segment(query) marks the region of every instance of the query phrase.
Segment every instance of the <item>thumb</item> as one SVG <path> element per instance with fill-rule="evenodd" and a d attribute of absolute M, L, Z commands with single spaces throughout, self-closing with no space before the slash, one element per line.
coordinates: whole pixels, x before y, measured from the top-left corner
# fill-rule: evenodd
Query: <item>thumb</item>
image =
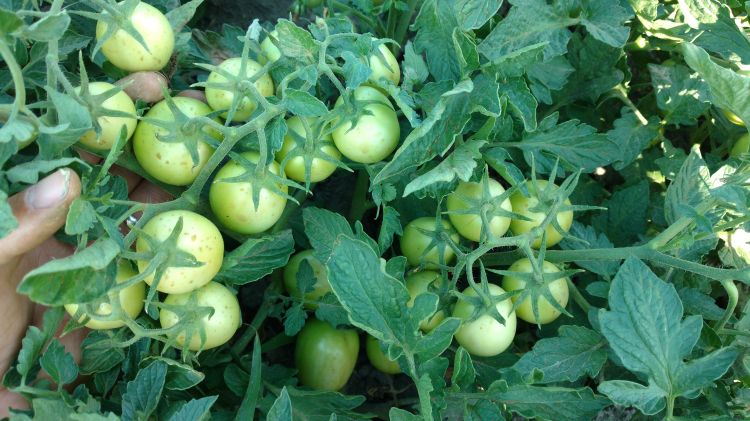
<path fill-rule="evenodd" d="M 63 168 L 48 176 L 33 186 L 11 197 L 8 201 L 18 222 L 18 227 L 8 235 L 0 240 L 0 266 L 34 249 L 54 234 L 58 229 L 64 225 L 70 204 L 80 195 L 81 189 L 80 179 L 75 172 L 67 168 Z"/>

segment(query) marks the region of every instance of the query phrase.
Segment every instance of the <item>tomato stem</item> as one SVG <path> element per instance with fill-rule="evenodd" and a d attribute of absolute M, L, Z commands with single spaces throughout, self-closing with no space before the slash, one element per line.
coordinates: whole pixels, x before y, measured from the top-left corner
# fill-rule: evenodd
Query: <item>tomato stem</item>
<path fill-rule="evenodd" d="M 569 277 L 566 279 L 568 284 L 569 290 L 571 293 L 572 297 L 578 306 L 587 314 L 591 308 L 590 304 L 585 298 L 576 286 Z"/>
<path fill-rule="evenodd" d="M 352 204 L 350 210 L 348 219 L 350 223 L 361 220 L 367 208 L 367 195 L 369 184 L 369 175 L 366 170 L 363 169 L 358 171 L 352 198 Z"/>
<path fill-rule="evenodd" d="M 728 301 L 725 311 L 721 319 L 717 323 L 714 328 L 716 332 L 722 331 L 729 320 L 733 315 L 738 303 L 738 299 L 739 295 L 738 289 L 735 283 L 730 279 L 720 281 L 723 287 L 726 292 Z"/>

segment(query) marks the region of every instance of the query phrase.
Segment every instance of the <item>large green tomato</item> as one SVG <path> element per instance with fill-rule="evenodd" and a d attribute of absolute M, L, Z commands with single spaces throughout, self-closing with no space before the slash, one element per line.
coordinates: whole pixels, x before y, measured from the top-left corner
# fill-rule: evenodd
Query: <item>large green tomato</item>
<path fill-rule="evenodd" d="M 101 50 L 105 57 L 113 64 L 123 70 L 131 72 L 142 71 L 158 71 L 166 65 L 171 57 L 174 46 L 174 32 L 166 16 L 154 7 L 144 2 L 139 2 L 129 19 L 136 31 L 140 34 L 148 49 L 144 48 L 139 41 L 123 30 L 119 29 L 103 43 Z M 98 41 L 106 34 L 108 27 L 107 21 L 99 20 L 96 27 L 96 37 Z"/>
<path fill-rule="evenodd" d="M 211 282 L 194 291 L 180 294 L 169 294 L 164 301 L 164 305 L 177 306 L 183 306 L 188 305 L 198 307 L 213 307 L 213 313 L 204 317 L 195 325 L 191 325 L 173 335 L 178 345 L 183 346 L 190 335 L 190 342 L 187 348 L 193 351 L 204 350 L 214 348 L 224 344 L 230 340 L 242 323 L 239 303 L 234 293 L 224 286 L 216 282 Z M 179 319 L 177 314 L 163 307 L 160 311 L 160 323 L 163 329 L 170 328 L 178 323 Z M 205 343 L 201 338 L 201 333 L 205 333 Z M 192 302 L 193 293 L 195 298 Z"/>
<path fill-rule="evenodd" d="M 282 163 L 285 157 L 295 149 L 303 149 L 304 147 L 298 144 L 298 140 L 295 140 L 294 134 L 303 138 L 305 137 L 305 131 L 301 117 L 293 116 L 286 120 L 288 131 L 284 138 L 283 144 L 281 148 L 276 154 L 276 161 Z M 319 182 L 328 178 L 337 168 L 336 164 L 319 158 L 313 158 L 311 162 L 310 177 L 310 182 Z M 305 159 L 301 156 L 294 156 L 287 161 L 284 167 L 284 171 L 287 176 L 292 179 L 301 182 L 305 182 Z M 341 158 L 341 152 L 333 145 L 331 134 L 327 134 L 315 141 L 319 143 L 317 146 L 321 152 L 337 160 Z M 309 123 L 314 135 L 317 131 L 312 119 L 307 119 Z"/>
<path fill-rule="evenodd" d="M 414 267 L 419 266 L 421 262 L 428 269 L 440 267 L 440 251 L 436 245 L 429 246 L 434 239 L 426 234 L 422 231 L 435 231 L 436 223 L 435 218 L 431 217 L 422 217 L 414 220 L 407 224 L 404 229 L 400 244 L 402 254 L 406 257 L 409 264 Z M 449 233 L 451 240 L 457 244 L 460 240 L 452 225 L 446 220 L 440 220 L 444 230 Z M 442 251 L 444 260 L 443 264 L 450 264 L 455 257 L 455 252 L 447 244 L 442 247 Z"/>
<path fill-rule="evenodd" d="M 376 82 L 381 78 L 385 78 L 398 85 L 400 81 L 400 69 L 398 61 L 385 44 L 378 45 L 378 51 L 382 54 L 382 58 L 376 54 L 372 54 L 369 58 L 369 66 L 372 72 L 368 80 L 372 82 Z"/>
<path fill-rule="evenodd" d="M 169 237 L 178 221 L 182 218 L 182 229 L 177 240 L 177 248 L 194 256 L 197 261 L 204 264 L 200 267 L 170 267 L 165 270 L 156 289 L 164 293 L 177 294 L 189 292 L 201 287 L 211 281 L 218 272 L 223 263 L 224 243 L 220 232 L 212 222 L 203 216 L 193 212 L 182 210 L 174 210 L 158 214 L 148 221 L 143 228 L 143 232 L 158 241 L 164 241 Z M 146 252 L 151 248 L 142 234 L 136 241 L 136 252 Z M 145 271 L 150 262 L 143 260 L 138 260 L 138 267 L 141 272 Z M 154 279 L 154 272 L 145 278 L 145 282 L 150 285 Z"/>
<path fill-rule="evenodd" d="M 209 201 L 212 209 L 218 220 L 228 228 L 242 234 L 256 234 L 265 231 L 274 225 L 280 219 L 286 204 L 286 198 L 264 187 L 259 191 L 259 202 L 257 210 L 253 198 L 253 185 L 248 182 L 228 182 L 223 180 L 246 174 L 247 169 L 234 161 L 230 161 L 218 171 L 209 191 Z M 241 154 L 246 159 L 251 162 L 258 163 L 259 157 L 257 152 L 246 152 Z M 272 161 L 269 165 L 270 171 L 274 174 L 280 174 L 278 162 Z M 285 184 L 279 183 L 276 187 L 287 194 L 288 188 Z"/>
<path fill-rule="evenodd" d="M 121 319 L 107 320 L 104 319 L 111 316 L 113 311 L 113 303 L 115 299 L 119 299 L 119 304 L 122 310 L 127 314 L 129 318 L 134 319 L 143 310 L 145 295 L 145 284 L 142 282 L 138 282 L 117 292 L 109 292 L 107 300 L 100 302 L 93 317 L 100 317 L 101 319 L 90 318 L 85 325 L 87 328 L 96 330 L 105 329 L 114 329 L 125 325 L 125 321 Z M 137 275 L 136 274 L 129 262 L 121 261 L 118 266 L 116 281 L 119 284 Z M 73 317 L 77 311 L 80 304 L 65 304 L 65 309 Z M 82 321 L 87 317 L 92 317 L 91 315 L 83 315 L 78 322 Z"/>
<path fill-rule="evenodd" d="M 102 131 L 97 138 L 95 130 L 88 131 L 80 138 L 80 142 L 84 145 L 94 149 L 103 150 L 109 150 L 120 136 L 121 128 L 125 126 L 126 132 L 126 139 L 129 139 L 135 131 L 137 122 L 136 117 L 136 109 L 134 104 L 130 97 L 124 91 L 120 91 L 104 100 L 100 105 L 105 109 L 127 113 L 133 117 L 98 116 L 97 122 Z M 105 82 L 92 82 L 87 86 L 91 95 L 98 95 L 117 88 L 116 86 Z M 80 93 L 80 87 L 77 87 L 75 92 Z"/>
<path fill-rule="evenodd" d="M 364 114 L 354 121 L 349 120 L 342 123 L 333 131 L 332 136 L 336 146 L 343 155 L 355 162 L 369 164 L 381 161 L 391 154 L 397 147 L 400 137 L 400 128 L 397 116 L 389 100 L 384 95 L 380 94 L 387 102 L 368 103 L 362 108 L 371 114 Z M 375 88 L 364 86 L 355 89 L 354 98 L 358 101 L 370 101 L 374 95 Z M 340 107 L 343 102 L 340 97 L 334 108 Z M 334 121 L 335 125 L 340 123 Z"/>
<path fill-rule="evenodd" d="M 531 298 L 527 296 L 517 306 L 515 310 L 517 316 L 528 323 L 539 324 L 546 324 L 555 320 L 560 316 L 561 312 L 551 305 L 547 298 L 543 296 L 539 296 L 536 304 L 539 315 L 538 319 L 534 317 Z M 567 278 L 560 278 L 549 283 L 548 287 L 550 292 L 559 305 L 564 308 L 567 304 L 569 297 L 569 288 L 567 282 Z M 526 287 L 527 281 L 516 276 L 511 275 L 507 275 L 503 277 L 502 286 L 506 291 L 522 290 Z M 532 273 L 532 266 L 529 258 L 522 258 L 511 265 L 507 270 L 511 272 L 524 273 Z M 554 273 L 561 272 L 559 268 L 553 264 L 547 261 L 543 261 L 542 269 L 543 273 Z M 518 300 L 519 296 L 511 298 L 514 303 Z"/>
<path fill-rule="evenodd" d="M 397 361 L 390 360 L 386 354 L 381 350 L 379 341 L 368 333 L 366 341 L 366 353 L 369 361 L 376 369 L 386 374 L 390 374 L 392 375 L 401 373 L 402 371 Z"/>
<path fill-rule="evenodd" d="M 418 296 L 429 291 L 430 284 L 435 288 L 440 288 L 445 281 L 439 272 L 426 270 L 413 273 L 405 278 L 406 287 L 410 295 L 410 299 L 407 304 L 407 307 L 412 307 L 417 297 Z M 423 320 L 420 324 L 420 329 L 425 332 L 430 332 L 442 322 L 446 316 L 444 310 L 438 310 L 432 317 L 427 320 Z"/>
<path fill-rule="evenodd" d="M 360 344 L 357 331 L 353 329 L 337 329 L 325 322 L 312 318 L 307 320 L 305 325 L 298 335 L 295 350 L 295 360 L 299 379 L 301 384 L 317 390 L 337 391 L 344 387 L 351 375 L 356 364 Z"/>
<path fill-rule="evenodd" d="M 750 133 L 746 133 L 739 137 L 735 142 L 731 150 L 729 155 L 736 158 L 743 154 L 747 154 L 750 150 Z"/>
<path fill-rule="evenodd" d="M 528 209 L 536 206 L 539 202 L 534 184 L 529 180 L 526 185 L 531 197 L 525 197 L 520 190 L 515 192 L 510 198 L 513 212 L 517 213 L 531 219 L 531 221 L 526 221 L 518 219 L 512 219 L 510 227 L 514 234 L 518 235 L 526 233 L 540 225 L 546 216 L 544 212 L 536 212 Z M 563 236 L 551 223 L 546 228 L 546 247 L 551 247 L 557 244 L 562 240 Z M 556 218 L 559 225 L 563 231 L 568 232 L 572 224 L 573 218 L 573 211 L 568 210 L 557 213 Z M 542 191 L 549 183 L 545 180 L 537 180 L 536 185 Z M 541 236 L 532 243 L 532 247 L 537 248 L 541 247 Z M 570 205 L 570 201 L 566 199 L 563 204 Z M 558 188 L 554 184 L 553 188 Z"/>
<path fill-rule="evenodd" d="M 263 54 L 258 58 L 263 65 L 267 62 L 274 62 L 280 59 L 282 55 L 279 49 L 274 43 L 271 39 L 278 40 L 278 31 L 272 30 L 260 45 L 261 50 Z"/>
<path fill-rule="evenodd" d="M 498 302 L 496 308 L 498 312 L 505 320 L 505 324 L 501 324 L 491 316 L 487 314 L 482 315 L 474 321 L 467 321 L 473 313 L 474 307 L 469 301 L 459 299 L 453 311 L 453 316 L 463 320 L 462 324 L 456 332 L 454 336 L 458 343 L 473 355 L 483 357 L 491 357 L 499 354 L 506 350 L 511 344 L 515 335 L 517 322 L 515 313 L 512 309 L 512 301 L 508 299 Z M 506 292 L 500 287 L 493 284 L 488 284 L 491 295 L 500 295 Z M 470 287 L 462 292 L 467 296 L 477 296 L 476 291 Z"/>
<path fill-rule="evenodd" d="M 159 136 L 176 135 L 167 129 L 150 123 L 146 121 L 141 121 L 136 128 L 133 138 L 133 150 L 137 160 L 147 173 L 158 180 L 171 185 L 180 186 L 188 185 L 193 182 L 214 151 L 212 147 L 202 141 L 197 144 L 198 156 L 198 163 L 194 164 L 188 149 L 182 142 L 164 142 L 159 140 Z M 171 98 L 179 110 L 190 118 L 209 115 L 212 111 L 208 105 L 196 99 L 184 97 Z M 174 116 L 167 103 L 165 99 L 153 106 L 144 117 L 165 122 L 174 122 Z M 221 134 L 210 128 L 204 127 L 205 131 L 218 140 L 222 139 Z"/>
<path fill-rule="evenodd" d="M 302 294 L 298 288 L 297 275 L 301 263 L 305 261 L 310 265 L 316 280 L 312 290 L 304 294 L 305 306 L 312 309 L 317 308 L 316 301 L 331 291 L 326 267 L 318 260 L 313 255 L 313 250 L 304 250 L 293 256 L 289 261 L 283 271 L 283 278 L 285 287 L 290 296 L 302 299 Z"/>
<path fill-rule="evenodd" d="M 470 209 L 476 207 L 475 203 L 482 199 L 483 183 L 461 181 L 455 191 L 447 197 L 447 208 L 450 220 L 459 233 L 469 240 L 479 242 L 482 226 L 482 221 L 479 213 L 453 213 L 457 212 L 465 212 Z M 489 231 L 496 237 L 501 237 L 506 233 L 512 220 L 509 216 L 489 215 Z M 505 190 L 496 180 L 488 179 L 489 195 L 494 198 L 503 194 Z M 494 205 L 508 212 L 512 211 L 511 201 L 507 198 L 500 203 L 496 200 Z"/>
<path fill-rule="evenodd" d="M 232 104 L 235 94 L 241 93 L 234 90 L 229 90 L 216 86 L 212 86 L 212 84 L 220 85 L 230 83 L 228 79 L 218 71 L 213 71 L 208 76 L 205 91 L 207 102 L 214 110 L 229 110 Z M 239 103 L 232 120 L 236 122 L 241 121 L 247 121 L 257 108 L 257 104 L 254 98 L 248 94 L 243 96 Z M 274 95 L 274 86 L 273 81 L 270 76 L 266 73 L 256 80 L 253 84 L 259 93 L 265 97 Z M 240 74 L 242 59 L 238 57 L 227 59 L 219 65 L 220 69 L 229 74 L 237 76 Z M 249 82 L 249 78 L 253 77 L 264 66 L 253 60 L 247 59 L 245 70 L 245 81 Z M 222 117 L 227 118 L 227 112 L 223 112 Z"/>

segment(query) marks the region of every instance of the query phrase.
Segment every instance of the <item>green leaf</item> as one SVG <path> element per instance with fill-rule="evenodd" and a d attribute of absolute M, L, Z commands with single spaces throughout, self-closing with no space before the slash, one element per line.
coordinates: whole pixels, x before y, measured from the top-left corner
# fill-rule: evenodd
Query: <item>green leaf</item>
<path fill-rule="evenodd" d="M 254 340 L 250 374 L 241 405 L 234 420 L 241 421 L 252 420 L 261 392 L 262 384 L 261 343 L 257 334 Z"/>
<path fill-rule="evenodd" d="M 606 381 L 600 384 L 598 390 L 606 395 L 619 404 L 629 406 L 634 406 L 647 415 L 653 415 L 657 414 L 665 408 L 664 391 L 654 385 L 644 386 L 634 382 L 622 380 L 614 380 L 612 381 Z"/>
<path fill-rule="evenodd" d="M 165 14 L 174 32 L 179 33 L 184 26 L 193 18 L 197 10 L 204 0 L 192 0 L 183 4 L 178 7 L 170 10 Z"/>
<path fill-rule="evenodd" d="M 60 386 L 73 382 L 78 377 L 78 368 L 71 354 L 67 352 L 61 343 L 57 340 L 53 340 L 49 345 L 40 360 L 41 368 Z"/>
<path fill-rule="evenodd" d="M 283 103 L 289 110 L 292 114 L 304 117 L 315 117 L 325 115 L 328 111 L 326 105 L 320 100 L 312 95 L 308 92 L 289 88 L 284 91 L 284 99 Z"/>
<path fill-rule="evenodd" d="M 20 32 L 22 36 L 31 40 L 42 42 L 47 42 L 58 39 L 62 33 L 66 31 L 71 21 L 70 16 L 64 11 L 53 14 L 48 14 Z"/>
<path fill-rule="evenodd" d="M 284 387 L 267 414 L 267 420 L 272 421 L 292 421 L 292 404 L 288 393 L 286 387 Z"/>
<path fill-rule="evenodd" d="M 79 158 L 60 158 L 53 160 L 36 160 L 21 164 L 15 166 L 6 172 L 9 181 L 14 182 L 32 184 L 36 183 L 39 179 L 40 174 L 48 173 L 62 167 L 65 167 L 73 163 L 82 162 Z"/>
<path fill-rule="evenodd" d="M 425 54 L 430 72 L 437 81 L 449 80 L 458 81 L 461 77 L 461 72 L 459 54 L 455 47 L 453 39 L 454 33 L 459 24 L 453 6 L 453 0 L 426 0 L 422 5 L 414 24 L 416 35 L 414 39 L 414 45 L 416 52 Z"/>
<path fill-rule="evenodd" d="M 0 9 L 0 34 L 7 36 L 13 33 L 24 24 L 22 20 L 16 16 L 16 14 L 11 11 L 1 8 Z"/>
<path fill-rule="evenodd" d="M 645 125 L 628 107 L 621 108 L 621 117 L 614 121 L 613 125 L 613 129 L 607 132 L 607 136 L 610 141 L 618 146 L 620 153 L 620 157 L 613 163 L 613 167 L 619 171 L 626 167 L 636 160 L 643 150 L 650 146 L 651 142 L 659 135 L 658 128 L 659 121 L 658 117 L 652 116 Z"/>
<path fill-rule="evenodd" d="M 511 111 L 523 122 L 525 130 L 531 132 L 537 130 L 537 120 L 536 111 L 538 103 L 536 99 L 531 92 L 523 77 L 510 78 L 506 83 L 499 85 L 499 94 L 507 98 Z"/>
<path fill-rule="evenodd" d="M 709 200 L 710 172 L 706 163 L 702 158 L 698 148 L 693 148 L 687 158 L 683 163 L 675 179 L 667 188 L 664 206 L 665 219 L 670 224 L 685 216 L 692 217 L 698 212 L 698 208 L 703 207 L 705 203 Z"/>
<path fill-rule="evenodd" d="M 114 335 L 108 331 L 97 331 L 95 330 L 90 332 L 81 345 L 82 356 L 80 365 L 82 373 L 87 374 L 102 373 L 108 371 L 122 362 L 125 358 L 124 350 L 118 345 L 124 340 L 118 335 Z"/>
<path fill-rule="evenodd" d="M 187 390 L 197 385 L 204 380 L 205 374 L 192 368 L 188 365 L 180 363 L 171 359 L 162 357 L 148 357 L 141 362 L 141 367 L 146 367 L 158 363 L 166 365 L 167 369 L 164 386 L 167 390 Z"/>
<path fill-rule="evenodd" d="M 187 402 L 175 413 L 168 419 L 171 421 L 202 421 L 210 419 L 210 413 L 209 411 L 218 398 L 218 396 L 209 396 L 198 399 L 193 399 Z"/>
<path fill-rule="evenodd" d="M 97 212 L 92 202 L 78 196 L 73 202 L 70 207 L 66 220 L 65 229 L 65 233 L 69 235 L 79 235 L 88 231 L 93 227 L 97 220 Z"/>
<path fill-rule="evenodd" d="M 296 389 L 295 387 L 286 386 L 287 391 L 295 418 L 304 419 L 312 421 L 328 421 L 333 413 L 345 419 L 354 419 L 371 418 L 373 416 L 357 412 L 354 409 L 362 405 L 365 401 L 364 396 L 347 396 L 337 392 L 316 391 Z"/>
<path fill-rule="evenodd" d="M 477 166 L 477 160 L 481 158 L 480 150 L 487 142 L 483 140 L 473 140 L 462 144 L 455 148 L 453 152 L 445 159 L 429 171 L 417 177 L 408 183 L 404 188 L 403 197 L 421 190 L 435 183 L 446 183 L 451 182 L 457 179 L 467 181 L 471 178 L 473 172 Z"/>
<path fill-rule="evenodd" d="M 578 421 L 584 419 L 593 419 L 599 411 L 610 404 L 609 400 L 592 392 L 590 388 L 582 388 L 578 389 L 548 386 L 548 387 L 521 385 L 508 386 L 504 380 L 499 380 L 491 385 L 487 391 L 481 395 L 483 399 L 492 399 L 506 403 L 508 410 L 528 418 L 537 418 L 559 421 Z"/>
<path fill-rule="evenodd" d="M 580 14 L 581 22 L 590 34 L 600 41 L 613 47 L 624 47 L 630 33 L 629 28 L 625 26 L 625 22 L 630 18 L 630 14 L 616 2 L 609 0 L 592 0 L 584 3 L 585 5 Z"/>
<path fill-rule="evenodd" d="M 456 0 L 454 6 L 458 21 L 462 30 L 467 31 L 480 28 L 491 18 L 495 15 L 503 3 L 503 0 Z"/>
<path fill-rule="evenodd" d="M 335 241 L 339 235 L 345 235 L 354 236 L 353 231 L 344 217 L 328 210 L 311 207 L 307 207 L 303 209 L 303 219 L 305 227 L 305 232 L 309 239 L 311 244 L 315 250 L 315 256 L 319 261 L 323 262 L 327 261 L 333 249 Z"/>
<path fill-rule="evenodd" d="M 719 55 L 726 60 L 744 63 L 750 62 L 750 41 L 741 28 L 736 24 L 735 17 L 729 8 L 725 5 L 719 8 L 715 16 L 709 16 L 709 21 L 699 23 L 697 28 L 692 28 L 688 25 L 683 25 L 674 29 L 671 33 L 684 40 Z M 705 5 L 701 5 L 702 10 L 708 10 Z"/>
<path fill-rule="evenodd" d="M 256 281 L 271 273 L 275 269 L 285 266 L 294 250 L 294 240 L 290 230 L 286 230 L 279 233 L 264 236 L 260 238 L 252 238 L 247 240 L 240 246 L 225 255 L 221 269 L 214 280 L 236 285 L 242 285 Z"/>
<path fill-rule="evenodd" d="M 633 244 L 646 232 L 647 218 L 649 210 L 649 182 L 642 180 L 623 188 L 614 190 L 610 197 L 600 205 L 608 209 L 592 217 L 592 226 L 599 231 L 603 232 L 616 246 L 623 246 Z"/>
<path fill-rule="evenodd" d="M 289 20 L 280 19 L 275 28 L 278 33 L 278 47 L 283 56 L 293 58 L 307 64 L 318 63 L 319 47 L 310 33 L 299 27 Z"/>
<path fill-rule="evenodd" d="M 607 236 L 596 231 L 594 227 L 581 224 L 580 222 L 574 221 L 569 232 L 573 237 L 586 241 L 584 242 L 568 239 L 563 239 L 560 245 L 562 249 L 573 250 L 589 249 L 591 248 L 598 249 L 613 248 L 614 246 Z M 619 262 L 615 261 L 597 260 L 575 260 L 575 264 L 608 280 L 611 279 L 619 268 Z M 645 212 L 645 207 L 642 211 Z"/>
<path fill-rule="evenodd" d="M 691 73 L 687 67 L 679 65 L 675 66 L 661 66 L 650 63 L 648 67 L 651 77 L 652 85 L 656 93 L 657 105 L 664 113 L 664 119 L 666 123 L 681 125 L 695 125 L 699 117 L 710 107 L 708 87 L 698 74 Z"/>
<path fill-rule="evenodd" d="M 382 213 L 382 220 L 378 237 L 378 245 L 380 250 L 388 250 L 392 244 L 394 235 L 403 235 L 403 230 L 400 221 L 400 214 L 392 206 L 383 206 Z"/>
<path fill-rule="evenodd" d="M 4 238 L 7 235 L 18 227 L 18 222 L 15 217 L 12 209 L 8 201 L 8 197 L 6 192 L 0 190 L 0 239 Z"/>
<path fill-rule="evenodd" d="M 160 362 L 156 362 L 139 371 L 133 380 L 127 383 L 126 390 L 122 397 L 122 421 L 128 421 L 145 420 L 154 412 L 159 402 L 164 386 L 167 370 L 167 365 Z"/>

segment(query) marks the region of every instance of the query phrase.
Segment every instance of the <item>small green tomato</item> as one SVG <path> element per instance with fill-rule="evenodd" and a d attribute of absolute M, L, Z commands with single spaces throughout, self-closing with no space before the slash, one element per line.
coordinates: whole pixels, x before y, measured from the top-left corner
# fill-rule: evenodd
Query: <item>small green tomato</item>
<path fill-rule="evenodd" d="M 547 298 L 543 296 L 539 296 L 537 300 L 537 307 L 539 318 L 534 317 L 532 305 L 532 300 L 527 295 L 515 309 L 517 316 L 528 323 L 539 324 L 545 324 L 550 323 L 555 320 L 560 316 L 561 312 L 550 303 Z M 569 290 L 567 282 L 567 278 L 559 278 L 549 283 L 549 290 L 552 295 L 560 306 L 564 308 L 567 304 L 569 297 Z M 523 290 L 526 286 L 527 280 L 511 275 L 505 275 L 501 284 L 506 291 Z M 522 258 L 511 265 L 507 270 L 511 272 L 524 273 L 532 273 L 532 266 L 529 258 Z M 554 273 L 561 272 L 559 268 L 553 264 L 547 261 L 543 261 L 542 269 L 543 273 Z M 511 298 L 514 303 L 519 299 L 518 295 Z"/>
<path fill-rule="evenodd" d="M 452 315 L 463 320 L 462 324 L 456 332 L 453 338 L 472 355 L 483 357 L 490 357 L 498 355 L 507 349 L 511 344 L 515 335 L 517 323 L 516 314 L 512 309 L 512 303 L 509 298 L 495 304 L 499 314 L 505 319 L 506 323 L 502 324 L 489 315 L 485 314 L 472 321 L 467 321 L 472 315 L 475 307 L 467 300 L 458 299 Z M 506 292 L 500 287 L 489 283 L 489 293 L 496 296 Z M 470 297 L 477 296 L 476 291 L 470 287 L 463 291 L 463 294 Z"/>
<path fill-rule="evenodd" d="M 405 278 L 406 287 L 410 295 L 410 299 L 407 303 L 407 307 L 412 307 L 417 297 L 418 296 L 429 291 L 430 284 L 435 288 L 440 288 L 445 281 L 439 272 L 426 270 L 413 273 Z M 442 322 L 446 316 L 444 310 L 438 310 L 432 317 L 427 320 L 423 320 L 420 324 L 420 329 L 425 332 L 430 332 Z"/>
<path fill-rule="evenodd" d="M 750 133 L 746 133 L 739 137 L 735 142 L 731 150 L 729 155 L 736 158 L 744 154 L 747 154 L 750 150 Z"/>
<path fill-rule="evenodd" d="M 96 119 L 101 131 L 98 137 L 95 130 L 88 131 L 80 138 L 80 142 L 84 145 L 91 148 L 99 150 L 110 150 L 120 135 L 121 128 L 125 126 L 126 134 L 126 139 L 129 139 L 135 131 L 137 122 L 136 117 L 136 109 L 134 104 L 130 97 L 124 91 L 120 91 L 104 100 L 100 105 L 105 109 L 127 113 L 133 117 L 119 117 L 102 115 Z M 117 88 L 116 86 L 105 82 L 92 82 L 87 86 L 91 95 L 98 95 Z M 80 93 L 81 88 L 77 87 L 75 92 Z"/>
<path fill-rule="evenodd" d="M 274 62 L 280 59 L 282 55 L 279 49 L 274 43 L 272 39 L 278 40 L 278 31 L 274 30 L 268 34 L 268 36 L 261 42 L 260 47 L 263 55 L 259 57 L 260 62 L 264 64 L 268 62 Z"/>
<path fill-rule="evenodd" d="M 531 211 L 530 208 L 537 206 L 539 201 L 533 182 L 529 181 L 525 184 L 531 197 L 525 197 L 520 190 L 515 192 L 510 198 L 513 211 L 532 220 L 528 221 L 517 219 L 512 219 L 510 227 L 514 234 L 518 235 L 527 233 L 541 224 L 546 217 L 545 212 Z M 568 210 L 558 212 L 556 216 L 557 222 L 564 232 L 568 232 L 572 224 L 573 218 L 573 211 Z M 557 231 L 553 224 L 549 224 L 546 228 L 546 247 L 551 247 L 559 243 L 563 238 L 563 234 Z M 546 180 L 537 180 L 536 185 L 539 190 L 544 190 L 548 183 Z M 541 246 L 541 236 L 530 245 L 536 249 Z M 571 205 L 570 201 L 567 198 L 564 202 L 565 205 Z M 553 184 L 553 189 L 558 187 Z"/>
<path fill-rule="evenodd" d="M 386 78 L 396 85 L 398 85 L 400 81 L 400 67 L 398 61 L 385 44 L 380 44 L 377 49 L 383 57 L 373 54 L 369 57 L 369 66 L 372 72 L 368 80 L 372 82 L 376 82 L 381 78 Z"/>
<path fill-rule="evenodd" d="M 316 280 L 312 290 L 304 294 L 305 306 L 311 309 L 317 308 L 316 301 L 331 291 L 326 267 L 313 256 L 313 250 L 305 250 L 298 253 L 291 258 L 284 269 L 283 274 L 284 284 L 288 293 L 293 297 L 303 298 L 298 286 L 297 275 L 301 263 L 305 261 L 310 265 Z"/>
<path fill-rule="evenodd" d="M 465 182 L 461 181 L 455 191 L 447 197 L 447 208 L 450 220 L 460 235 L 472 241 L 479 242 L 482 226 L 481 216 L 477 213 L 455 213 L 467 210 L 475 206 L 472 202 L 482 199 L 483 186 L 482 182 Z M 506 233 L 512 220 L 509 216 L 489 215 L 489 231 L 496 237 L 501 237 Z M 488 183 L 490 197 L 498 197 L 506 191 L 499 182 L 489 178 Z M 500 203 L 494 204 L 507 212 L 512 212 L 511 200 L 507 198 Z"/>
<path fill-rule="evenodd" d="M 214 110 L 229 110 L 236 94 L 242 93 L 241 87 L 236 90 L 228 90 L 214 85 L 219 85 L 229 83 L 228 79 L 218 71 L 213 71 L 208 76 L 205 91 L 207 102 Z M 236 111 L 233 116 L 232 122 L 247 121 L 256 109 L 258 104 L 249 93 L 242 97 Z M 270 75 L 264 74 L 254 82 L 254 86 L 262 96 L 266 97 L 274 95 L 274 85 Z M 220 69 L 229 74 L 236 76 L 240 74 L 242 59 L 238 57 L 227 59 L 219 65 Z M 249 84 L 249 79 L 262 69 L 263 66 L 254 60 L 247 59 L 245 70 L 245 79 Z M 222 114 L 223 119 L 227 117 L 227 111 Z"/>
<path fill-rule="evenodd" d="M 276 161 L 281 163 L 288 154 L 297 148 L 302 148 L 293 137 L 293 133 L 301 137 L 305 137 L 305 131 L 301 117 L 297 116 L 293 116 L 286 120 L 288 130 L 281 148 L 276 154 Z M 334 163 L 318 158 L 313 158 L 311 162 L 310 177 L 310 182 L 319 182 L 325 180 L 335 171 L 337 167 Z M 287 161 L 284 167 L 285 174 L 291 179 L 301 182 L 305 182 L 305 159 L 301 156 L 295 156 Z M 332 141 L 331 134 L 327 134 L 317 140 L 319 149 L 323 153 L 337 160 L 341 159 L 341 154 Z M 311 119 L 307 119 L 312 129 L 316 129 Z"/>
<path fill-rule="evenodd" d="M 366 352 L 368 359 L 374 368 L 386 374 L 394 375 L 402 372 L 400 367 L 397 361 L 390 360 L 386 354 L 381 350 L 379 341 L 368 333 L 366 341 Z"/>
<path fill-rule="evenodd" d="M 402 254 L 406 257 L 409 264 L 415 267 L 424 264 L 425 268 L 431 269 L 439 267 L 440 261 L 440 252 L 436 245 L 429 246 L 434 239 L 427 235 L 422 231 L 435 231 L 436 225 L 435 217 L 422 217 L 414 220 L 407 224 L 404 229 L 400 244 Z M 441 223 L 444 230 L 449 234 L 452 241 L 458 243 L 460 239 L 453 227 L 447 220 L 441 219 Z M 450 264 L 455 257 L 453 249 L 446 244 L 442 249 L 444 264 Z"/>

